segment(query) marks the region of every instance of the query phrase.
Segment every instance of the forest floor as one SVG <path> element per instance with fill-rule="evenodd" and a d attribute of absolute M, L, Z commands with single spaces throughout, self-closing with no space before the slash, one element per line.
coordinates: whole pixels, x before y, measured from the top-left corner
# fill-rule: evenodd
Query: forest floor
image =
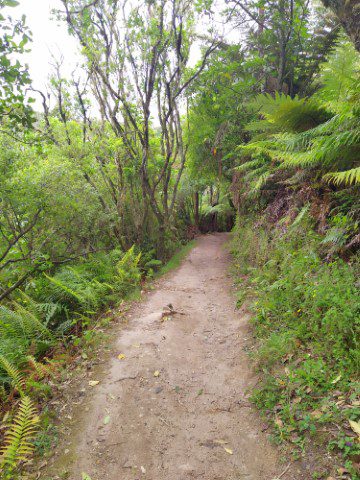
<path fill-rule="evenodd" d="M 291 480 L 310 479 L 312 475 L 297 463 L 291 463 L 279 449 L 271 444 L 266 426 L 249 402 L 248 393 L 257 380 L 245 350 L 252 340 L 246 312 L 236 310 L 231 277 L 229 271 L 230 257 L 225 247 L 228 238 L 226 234 L 200 236 L 195 246 L 179 268 L 156 281 L 154 290 L 145 294 L 143 299 L 128 312 L 126 325 L 119 328 L 113 336 L 109 358 L 102 367 L 87 377 L 85 392 L 72 413 L 66 441 L 60 441 L 57 455 L 49 472 L 42 479 L 66 478 L 76 480 L 89 477 L 93 480 L 182 480 L 199 478 L 206 480 L 271 480 L 280 478 Z M 170 314 L 169 303 L 174 308 Z"/>

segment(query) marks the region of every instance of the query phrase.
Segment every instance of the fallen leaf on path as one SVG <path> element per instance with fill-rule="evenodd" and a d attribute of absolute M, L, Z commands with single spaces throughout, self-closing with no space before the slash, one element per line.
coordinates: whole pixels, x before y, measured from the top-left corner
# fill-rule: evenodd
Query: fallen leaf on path
<path fill-rule="evenodd" d="M 280 428 L 284 427 L 283 426 L 283 421 L 278 417 L 276 417 L 274 421 L 275 424 Z"/>
<path fill-rule="evenodd" d="M 132 347 L 135 348 L 140 348 L 140 345 L 138 344 L 132 344 Z"/>
<path fill-rule="evenodd" d="M 126 355 L 122 353 L 120 354 L 119 354 L 117 358 L 120 360 L 122 360 L 126 358 Z"/>
<path fill-rule="evenodd" d="M 110 420 L 110 416 L 106 416 L 104 419 L 104 425 L 105 425 L 109 424 Z"/>
<path fill-rule="evenodd" d="M 214 440 L 214 443 L 221 445 L 228 444 L 228 442 L 224 440 L 220 439 L 218 440 Z"/>
<path fill-rule="evenodd" d="M 227 453 L 231 455 L 233 454 L 233 450 L 229 448 L 224 447 L 224 449 L 226 452 Z"/>
<path fill-rule="evenodd" d="M 146 472 L 146 469 L 142 466 L 141 465 L 140 469 L 143 474 L 147 473 Z"/>
<path fill-rule="evenodd" d="M 360 440 L 360 422 L 352 421 L 354 420 L 349 420 L 349 423 L 353 431 L 358 435 L 358 436 Z"/>
<path fill-rule="evenodd" d="M 90 476 L 83 472 L 82 475 L 82 480 L 92 480 Z"/>
<path fill-rule="evenodd" d="M 88 382 L 89 386 L 90 386 L 92 387 L 97 385 L 101 382 L 96 380 L 92 380 Z"/>
<path fill-rule="evenodd" d="M 160 373 L 158 370 L 156 370 L 153 375 L 155 377 L 159 377 Z"/>
<path fill-rule="evenodd" d="M 212 449 L 218 446 L 220 446 L 215 443 L 216 442 L 212 440 L 208 440 L 204 442 L 201 442 L 200 445 L 206 447 L 207 447 Z"/>
<path fill-rule="evenodd" d="M 323 415 L 323 412 L 320 410 L 315 410 L 311 412 L 310 413 L 310 414 L 313 418 L 318 419 Z"/>
<path fill-rule="evenodd" d="M 203 389 L 201 389 L 197 392 L 197 396 L 199 396 L 203 394 Z"/>
<path fill-rule="evenodd" d="M 46 467 L 48 463 L 46 460 L 44 461 L 40 464 L 38 468 L 41 469 L 45 467 L 45 465 Z"/>
<path fill-rule="evenodd" d="M 337 471 L 340 475 L 347 474 L 349 474 L 350 473 L 348 469 L 341 467 L 342 468 L 338 468 Z"/>

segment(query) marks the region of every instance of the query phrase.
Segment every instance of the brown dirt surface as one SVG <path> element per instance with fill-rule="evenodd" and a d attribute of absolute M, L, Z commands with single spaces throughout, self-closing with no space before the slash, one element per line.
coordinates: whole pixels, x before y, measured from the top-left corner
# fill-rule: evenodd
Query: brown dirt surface
<path fill-rule="evenodd" d="M 71 448 L 54 461 L 52 477 L 49 473 L 41 478 L 62 478 L 60 471 L 66 467 L 69 480 L 81 480 L 83 472 L 93 480 L 188 480 L 192 479 L 215 480 L 273 480 L 277 479 L 292 480 L 312 478 L 300 471 L 300 465 L 280 462 L 280 449 L 271 445 L 266 427 L 249 402 L 248 393 L 257 381 L 244 349 L 251 334 L 248 325 L 248 315 L 236 310 L 229 271 L 229 254 L 224 246 L 228 238 L 227 234 L 213 234 L 200 237 L 195 246 L 179 268 L 157 281 L 154 290 L 130 311 L 127 325 L 120 330 L 112 345 L 110 359 L 96 379 L 100 383 L 87 389 L 91 391 L 74 415 L 70 434 Z"/>

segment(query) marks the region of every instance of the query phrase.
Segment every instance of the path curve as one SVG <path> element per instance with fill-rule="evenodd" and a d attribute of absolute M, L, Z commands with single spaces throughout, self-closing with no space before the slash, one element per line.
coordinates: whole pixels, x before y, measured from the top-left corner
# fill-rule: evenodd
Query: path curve
<path fill-rule="evenodd" d="M 73 430 L 71 438 L 74 449 L 69 467 L 69 480 L 80 480 L 83 471 L 94 480 L 188 480 L 192 479 L 215 480 L 272 480 L 284 472 L 286 466 L 278 460 L 281 453 L 270 442 L 257 413 L 252 410 L 247 397 L 247 391 L 256 381 L 244 349 L 246 338 L 249 334 L 247 316 L 235 310 L 235 301 L 231 293 L 231 279 L 228 272 L 229 256 L 224 246 L 228 237 L 225 233 L 201 236 L 194 248 L 178 269 L 156 282 L 156 287 L 132 312 L 127 326 L 122 329 L 112 348 L 112 360 L 99 384 L 92 389 L 93 395 Z M 285 480 L 306 478 L 293 466 L 281 478 Z M 163 310 L 170 302 L 177 313 L 163 318 Z M 122 352 L 126 357 L 120 361 L 117 356 Z"/>

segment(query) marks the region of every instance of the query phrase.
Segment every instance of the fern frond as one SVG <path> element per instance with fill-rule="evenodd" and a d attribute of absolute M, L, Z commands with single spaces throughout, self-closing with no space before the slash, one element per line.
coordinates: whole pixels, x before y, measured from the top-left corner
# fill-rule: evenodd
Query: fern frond
<path fill-rule="evenodd" d="M 255 184 L 253 188 L 255 189 L 253 190 L 261 190 L 261 188 L 265 185 L 271 174 L 270 172 L 264 172 L 266 173 L 261 174 Z"/>
<path fill-rule="evenodd" d="M 338 247 L 345 245 L 347 237 L 346 232 L 346 230 L 339 228 L 331 228 L 326 234 L 324 238 L 321 243 L 324 244 L 331 244 Z"/>
<path fill-rule="evenodd" d="M 269 166 L 268 165 L 264 165 L 254 170 L 250 170 L 245 176 L 244 179 L 247 181 L 260 178 L 262 175 L 267 174 L 268 174 L 269 170 Z"/>
<path fill-rule="evenodd" d="M 46 365 L 42 363 L 36 361 L 36 360 L 33 356 L 29 355 L 26 358 L 28 362 L 33 369 L 37 373 L 38 377 L 40 380 L 45 378 L 46 377 L 54 377 L 53 373 L 50 368 Z"/>
<path fill-rule="evenodd" d="M 342 184 L 349 185 L 356 185 L 360 184 L 360 166 L 355 168 L 351 169 L 341 172 L 332 172 L 327 174 L 323 177 L 326 182 L 338 185 Z"/>
<path fill-rule="evenodd" d="M 39 303 L 37 302 L 23 291 L 19 292 L 27 306 L 27 310 L 29 310 L 36 315 L 40 315 L 44 320 L 45 326 L 53 318 L 55 314 L 61 311 L 61 305 L 58 303 Z"/>
<path fill-rule="evenodd" d="M 244 172 L 251 169 L 256 168 L 262 165 L 263 163 L 263 161 L 259 159 L 254 159 L 256 160 L 251 160 L 244 163 L 234 168 L 237 172 Z"/>
<path fill-rule="evenodd" d="M 276 92 L 275 96 L 268 94 L 261 94 L 249 105 L 262 115 L 263 119 L 250 123 L 247 127 L 247 131 L 258 131 L 279 132 L 283 131 L 290 132 L 302 132 L 311 129 L 325 121 L 329 116 L 325 109 L 316 102 L 311 99 L 295 97 L 292 97 Z"/>
<path fill-rule="evenodd" d="M 13 423 L 5 434 L 4 446 L 0 451 L 0 468 L 3 469 L 7 468 L 11 470 L 11 469 L 15 468 L 18 462 L 26 460 L 27 457 L 31 455 L 34 449 L 33 443 L 31 442 L 36 433 L 39 420 L 35 409 L 30 398 L 26 395 L 21 401 L 18 412 L 13 422 Z"/>
<path fill-rule="evenodd" d="M 36 315 L 29 310 L 24 307 L 16 302 L 13 302 L 17 313 L 21 315 L 27 325 L 28 329 L 30 328 L 41 334 L 46 337 L 53 338 L 53 334 L 42 322 Z"/>
<path fill-rule="evenodd" d="M 52 283 L 57 287 L 62 290 L 67 294 L 76 299 L 79 303 L 83 303 L 84 300 L 83 297 L 63 283 L 58 279 L 54 277 L 51 277 L 44 273 L 44 276 Z"/>
<path fill-rule="evenodd" d="M 308 213 L 310 209 L 310 204 L 308 204 L 304 206 L 300 211 L 291 225 L 291 228 L 294 228 L 300 224 L 302 224 L 301 223 Z"/>
<path fill-rule="evenodd" d="M 26 384 L 25 380 L 23 376 L 17 368 L 2 355 L 0 355 L 0 366 L 7 374 L 10 377 L 13 387 L 17 389 L 21 396 L 24 397 L 24 391 L 26 388 Z"/>
<path fill-rule="evenodd" d="M 46 327 L 38 317 L 21 305 L 13 301 L 13 309 L 4 306 L 0 306 L 0 334 L 5 338 L 20 338 L 28 341 L 35 338 L 44 337 L 51 339 L 54 337 L 50 330 Z"/>

